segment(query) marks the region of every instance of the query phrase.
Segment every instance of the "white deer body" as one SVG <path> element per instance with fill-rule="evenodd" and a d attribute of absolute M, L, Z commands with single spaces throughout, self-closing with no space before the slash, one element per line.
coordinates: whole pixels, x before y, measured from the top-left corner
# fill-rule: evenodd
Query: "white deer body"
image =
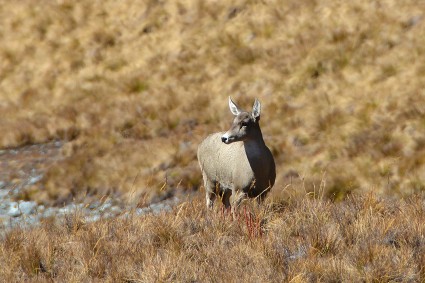
<path fill-rule="evenodd" d="M 222 195 L 222 201 L 226 208 L 230 207 L 230 196 L 233 195 L 233 208 L 236 208 L 243 199 L 249 197 L 256 197 L 259 201 L 263 199 L 274 184 L 276 175 L 274 159 L 270 151 L 264 142 L 259 125 L 260 103 L 256 100 L 252 114 L 239 109 L 229 97 L 229 105 L 232 112 L 236 117 L 229 132 L 216 133 L 209 136 L 199 145 L 198 152 L 198 159 L 202 172 L 206 194 L 207 206 L 212 207 L 217 194 Z"/>

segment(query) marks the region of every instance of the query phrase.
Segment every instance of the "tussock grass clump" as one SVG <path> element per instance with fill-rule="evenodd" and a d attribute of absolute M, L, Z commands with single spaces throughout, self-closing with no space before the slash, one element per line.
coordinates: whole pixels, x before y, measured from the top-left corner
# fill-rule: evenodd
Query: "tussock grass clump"
<path fill-rule="evenodd" d="M 40 202 L 62 203 L 92 195 L 114 194 L 128 200 L 132 187 L 141 198 L 153 198 L 166 181 L 166 191 L 173 192 L 177 187 L 190 189 L 199 187 L 201 181 L 195 158 L 196 146 L 207 133 L 228 128 L 230 116 L 226 107 L 227 96 L 232 95 L 243 105 L 250 104 L 254 96 L 259 98 L 264 106 L 262 127 L 268 144 L 273 150 L 278 168 L 277 184 L 285 186 L 292 171 L 303 177 L 307 190 L 312 191 L 326 171 L 329 198 L 342 199 L 354 191 L 368 191 L 378 187 L 381 194 L 404 195 L 424 191 L 424 147 L 425 23 L 422 6 L 418 1 L 393 1 L 342 3 L 338 1 L 238 1 L 231 3 L 194 0 L 168 1 L 43 1 L 35 5 L 30 1 L 6 1 L 0 9 L 1 40 L 0 55 L 0 110 L 2 114 L 0 147 L 10 147 L 56 139 L 71 141 L 64 149 L 65 159 L 50 169 L 34 199 Z M 140 176 L 133 187 L 133 179 Z"/>
<path fill-rule="evenodd" d="M 27 231 L 18 229 L 6 233 L 0 242 L 0 262 L 3 267 L 0 271 L 0 278 L 5 281 L 32 281 L 49 280 L 82 282 L 99 280 L 109 282 L 171 282 L 206 281 L 283 282 L 330 281 L 353 282 L 424 281 L 424 269 L 425 197 L 421 194 L 405 200 L 384 199 L 372 194 L 351 197 L 336 203 L 319 198 L 294 198 L 287 202 L 275 196 L 273 203 L 270 199 L 261 208 L 248 201 L 233 221 L 230 213 L 223 212 L 218 208 L 213 211 L 207 211 L 202 197 L 186 201 L 174 208 L 172 212 L 155 215 L 138 216 L 132 215 L 114 219 L 104 219 L 94 223 L 87 223 L 76 213 L 61 221 L 47 220 L 39 227 Z"/>

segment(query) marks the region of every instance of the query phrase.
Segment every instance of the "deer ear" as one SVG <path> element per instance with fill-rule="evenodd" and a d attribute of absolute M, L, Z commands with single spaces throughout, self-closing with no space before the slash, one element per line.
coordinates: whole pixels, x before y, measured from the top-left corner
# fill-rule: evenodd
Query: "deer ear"
<path fill-rule="evenodd" d="M 229 108 L 232 114 L 236 116 L 241 112 L 239 108 L 232 100 L 230 96 L 229 97 Z"/>
<path fill-rule="evenodd" d="M 256 98 L 254 103 L 252 111 L 252 115 L 256 122 L 257 121 L 260 119 L 261 108 L 261 105 L 258 99 Z"/>

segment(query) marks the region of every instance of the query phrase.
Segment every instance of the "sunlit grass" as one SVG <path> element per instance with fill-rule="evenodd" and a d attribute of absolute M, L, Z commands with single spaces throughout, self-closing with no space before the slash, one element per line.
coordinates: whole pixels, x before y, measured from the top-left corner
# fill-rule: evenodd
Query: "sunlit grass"
<path fill-rule="evenodd" d="M 423 281 L 425 274 L 423 268 L 425 261 L 423 235 L 425 231 L 424 195 L 419 195 L 403 200 L 392 200 L 380 198 L 373 194 L 351 197 L 341 202 L 332 203 L 319 195 L 296 195 L 297 186 L 290 186 L 284 190 L 292 197 L 282 197 L 282 190 L 276 190 L 263 206 L 259 207 L 253 202 L 246 202 L 239 211 L 239 216 L 233 219 L 231 213 L 222 211 L 219 207 L 210 212 L 206 210 L 203 197 L 199 194 L 193 199 L 188 199 L 169 212 L 158 215 L 137 216 L 132 214 L 112 219 L 103 219 L 94 223 L 87 223 L 77 211 L 61 220 L 47 219 L 41 225 L 30 230 L 16 229 L 6 233 L 0 241 L 0 261 L 2 265 L 0 277 L 3 281 L 76 281 L 139 282 L 170 281 L 177 282 L 200 281 L 220 281 L 271 282 L 341 281 L 346 282 Z"/>
<path fill-rule="evenodd" d="M 343 3 L 336 1 L 270 1 L 266 3 L 240 0 L 233 3 L 195 0 L 162 2 L 154 1 L 45 1 L 34 4 L 30 1 L 3 1 L 0 10 L 0 94 L 1 130 L 0 147 L 11 147 L 57 139 L 69 141 L 63 149 L 64 159 L 51 168 L 44 178 L 39 191 L 27 195 L 40 202 L 60 204 L 76 199 L 113 194 L 128 201 L 139 202 L 129 197 L 154 198 L 166 182 L 165 191 L 199 188 L 201 179 L 195 156 L 197 144 L 209 133 L 228 128 L 231 116 L 225 103 L 230 94 L 245 108 L 250 108 L 255 96 L 263 103 L 262 127 L 266 142 L 274 153 L 277 165 L 277 186 L 284 186 L 292 181 L 288 176 L 301 176 L 308 192 L 318 185 L 326 172 L 326 194 L 333 199 L 343 199 L 354 191 L 404 195 L 422 191 L 424 187 L 425 139 L 424 105 L 425 33 L 422 4 L 412 1 L 396 3 L 392 1 Z"/>

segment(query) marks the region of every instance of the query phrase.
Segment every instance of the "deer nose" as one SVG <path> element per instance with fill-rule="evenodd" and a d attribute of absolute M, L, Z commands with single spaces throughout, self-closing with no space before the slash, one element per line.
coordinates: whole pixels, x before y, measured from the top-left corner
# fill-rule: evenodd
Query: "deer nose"
<path fill-rule="evenodd" d="M 222 136 L 221 139 L 222 142 L 225 143 L 227 142 L 227 137 Z"/>

